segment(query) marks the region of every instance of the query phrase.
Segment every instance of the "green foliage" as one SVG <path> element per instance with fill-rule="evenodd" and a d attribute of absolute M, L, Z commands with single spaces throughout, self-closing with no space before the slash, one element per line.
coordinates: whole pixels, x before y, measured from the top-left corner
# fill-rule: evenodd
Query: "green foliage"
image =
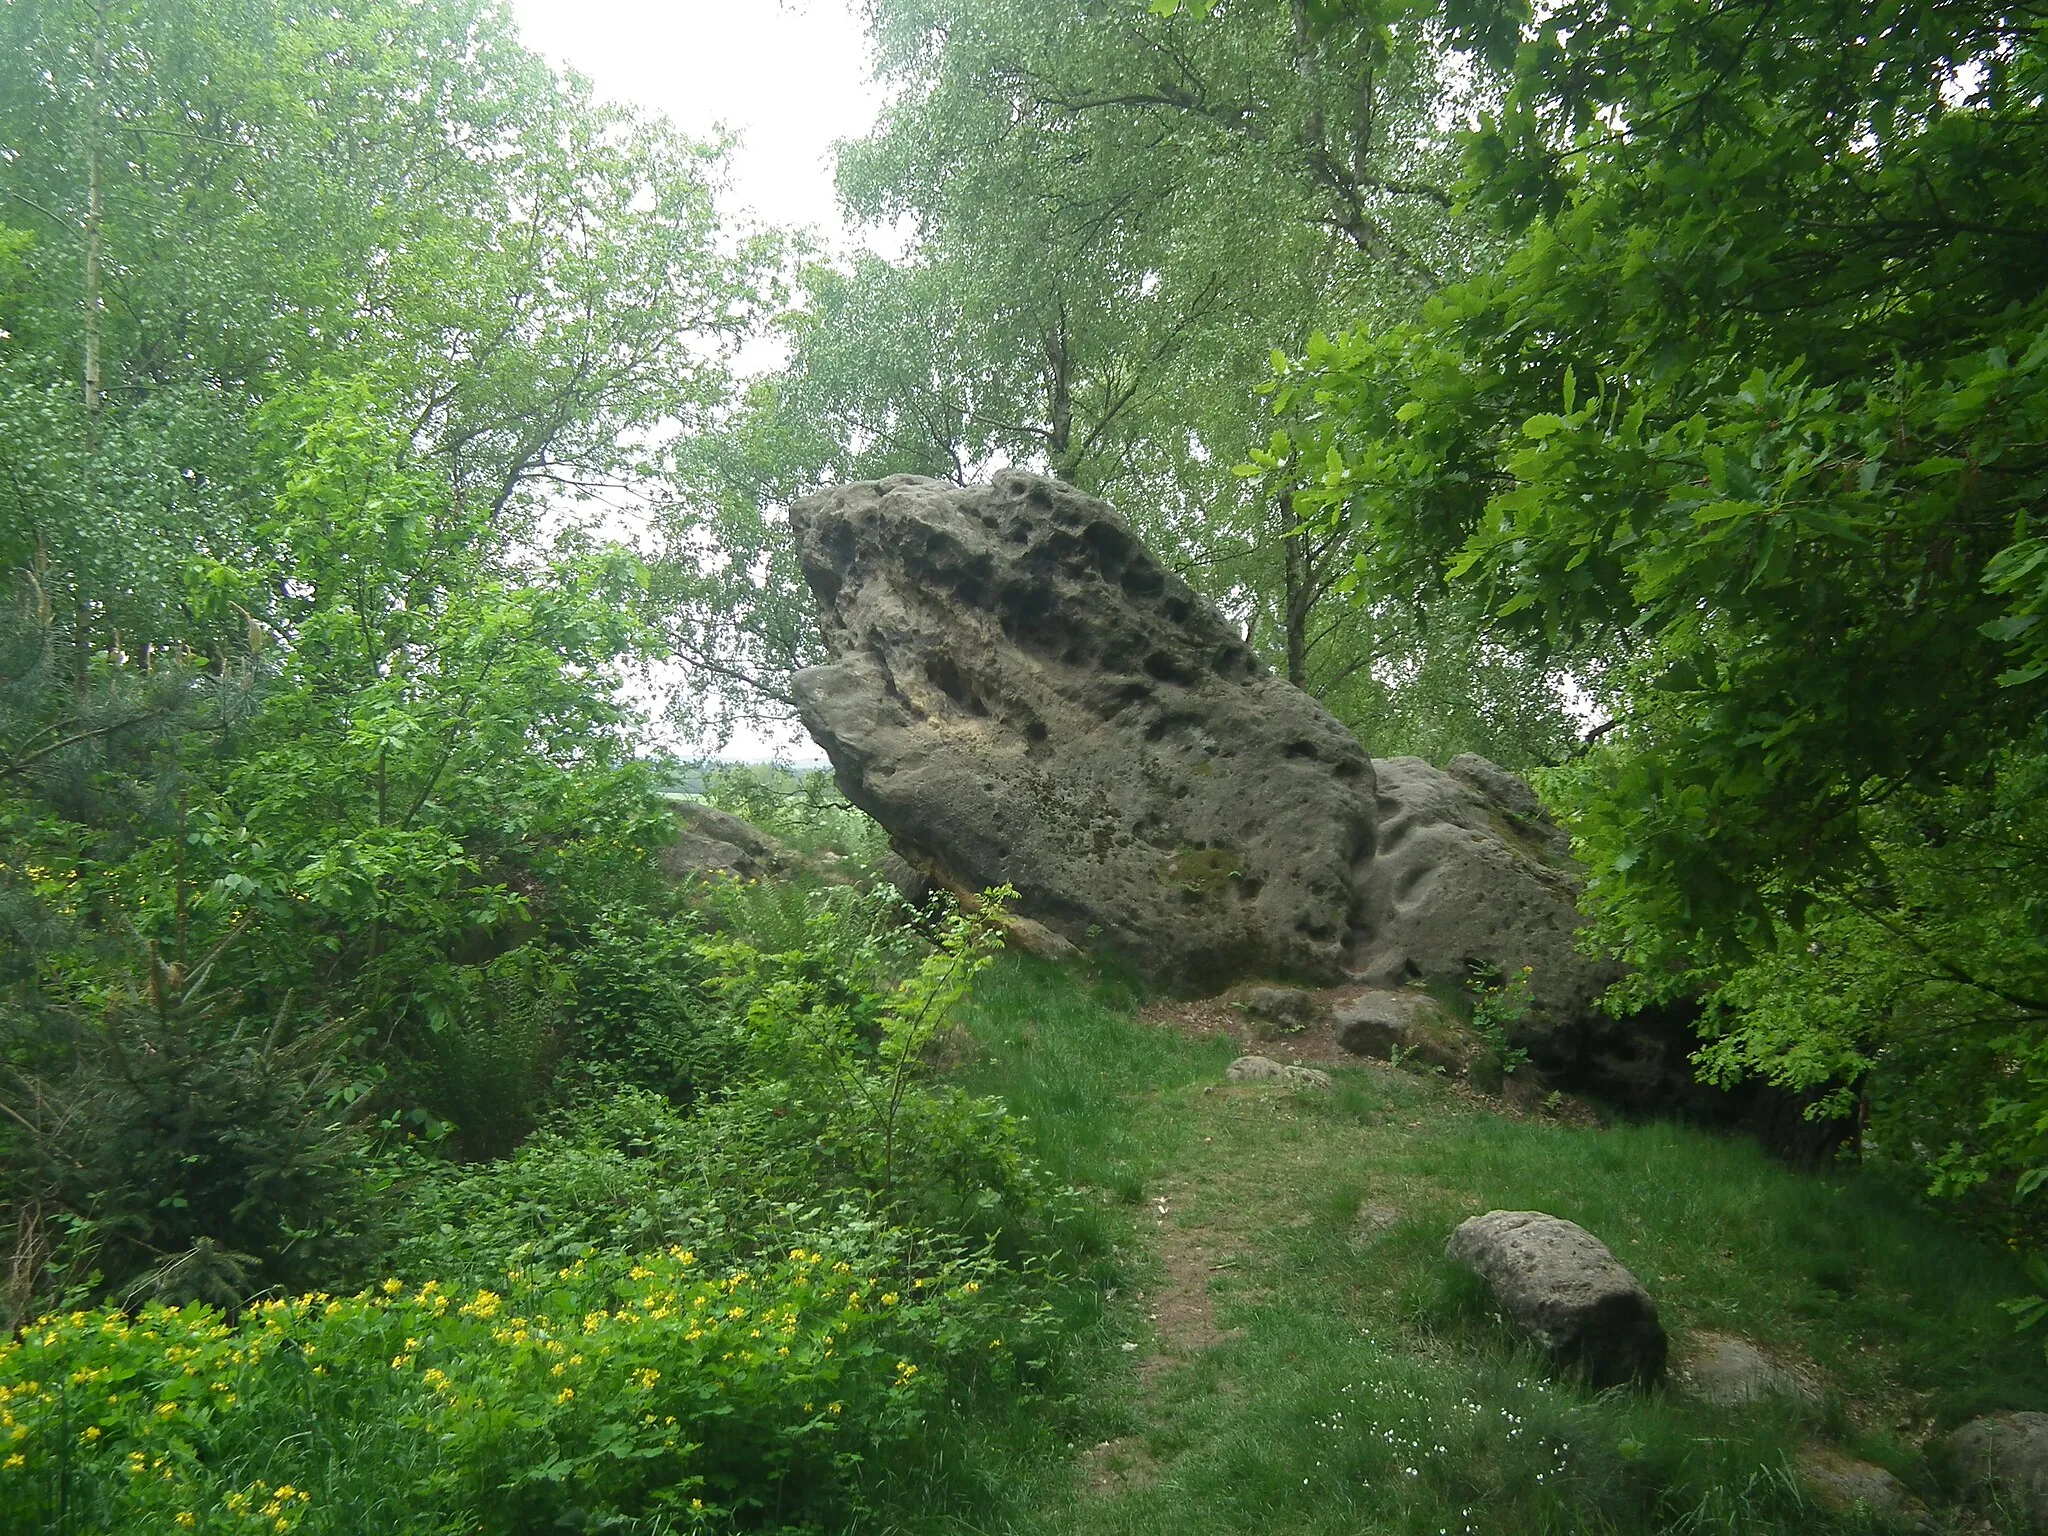
<path fill-rule="evenodd" d="M 920 1260 L 892 1233 L 851 1225 L 744 1269 L 715 1269 L 683 1249 L 510 1275 L 473 1291 L 393 1281 L 351 1297 L 267 1301 L 232 1325 L 202 1306 L 43 1317 L 0 1348 L 0 1420 L 12 1438 L 0 1474 L 0 1510 L 12 1530 L 140 1529 L 436 1532 L 454 1528 L 639 1531 L 793 1529 L 848 1513 L 863 1465 L 906 1459 L 944 1395 L 1014 1375 L 1022 1336 L 987 1263 Z M 279 1436 L 279 1423 L 308 1424 L 314 1432 Z"/>
<path fill-rule="evenodd" d="M 252 1037 L 301 1051 L 309 1095 L 451 1119 L 466 1150 L 500 1151 L 527 1129 L 549 1083 L 568 983 L 553 952 L 606 904 L 654 893 L 650 851 L 669 821 L 629 751 L 608 680 L 633 645 L 630 560 L 597 552 L 521 570 L 485 519 L 459 515 L 440 471 L 415 464 L 359 383 L 281 395 L 257 418 L 279 488 L 261 562 L 190 561 L 190 608 L 234 614 L 248 633 L 213 673 L 174 663 L 131 677 L 131 658 L 94 654 L 82 684 L 59 669 L 64 644 L 33 570 L 9 630 L 8 706 L 18 748 L 8 783 L 6 879 L 16 933 L 30 941 L 15 977 L 23 1006 L 0 1015 L 20 1068 L 6 1095 L 25 1124 L 48 1095 L 81 1106 L 76 1136 L 112 1137 L 113 1101 L 92 1087 L 85 1053 L 47 1043 L 88 1039 L 119 1004 L 119 1046 L 158 1064 L 239 1055 Z M 30 1179 L 11 1195 L 24 1223 L 46 1204 L 97 1225 L 106 1190 L 42 1190 Z M 162 1243 L 122 1247 L 115 1224 L 96 1260 L 117 1286 Z M 268 1242 L 222 1228 L 209 1236 L 268 1262 L 293 1242 L 270 1221 Z M 181 1119 L 226 1146 L 262 1135 L 197 1107 Z M 346 1226 L 345 1201 L 309 1201 L 285 1224 Z M 121 1002 L 146 996 L 158 1017 Z M 129 979 L 138 946 L 146 975 Z"/>
<path fill-rule="evenodd" d="M 1474 978 L 1477 994 L 1472 1010 L 1471 1025 L 1493 1051 L 1495 1067 L 1501 1074 L 1511 1075 L 1529 1060 L 1527 1049 L 1511 1045 L 1531 1005 L 1529 993 L 1532 970 L 1526 966 L 1512 976 L 1503 977 L 1497 972 L 1476 974 Z"/>
<path fill-rule="evenodd" d="M 2048 896 L 2038 858 L 2048 794 L 2048 756 L 2022 750 L 1996 755 L 1978 782 L 1927 793 L 1902 793 L 1868 817 L 1869 853 L 1855 876 L 1813 896 L 1800 926 L 1729 974 L 1717 993 L 1701 1058 L 1706 1073 L 1726 1081 L 1751 1071 L 1805 1096 L 1827 1093 L 1812 1113 L 1866 1114 L 1865 1154 L 1912 1167 L 1940 1195 L 1964 1195 L 1982 1186 L 2023 1199 L 2038 1187 L 2048 1149 L 2041 1109 L 2048 1079 L 2043 1018 L 2048 1015 Z M 2032 1231 L 2039 1225 L 2024 1209 L 1994 1219 Z"/>
<path fill-rule="evenodd" d="M 779 509 L 821 484 L 907 472 L 967 482 L 1008 464 L 1042 470 L 1116 502 L 1153 549 L 1243 627 L 1246 638 L 1383 752 L 1481 750 L 1515 766 L 1556 759 L 1575 733 L 1554 668 L 1532 665 L 1496 638 L 1481 652 L 1466 628 L 1421 622 L 1412 605 L 1383 601 L 1369 614 L 1342 600 L 1359 530 L 1302 526 L 1286 483 L 1252 484 L 1231 470 L 1262 438 L 1256 401 L 1273 353 L 1361 311 L 1401 319 L 1443 281 L 1483 267 L 1493 245 L 1483 223 L 1453 212 L 1454 120 L 1490 92 L 1491 69 L 1448 68 L 1425 7 L 1300 7 L 1264 1 L 1201 14 L 982 0 L 890 0 L 870 11 L 879 70 L 896 92 L 876 131 L 840 150 L 839 186 L 850 215 L 871 228 L 914 230 L 907 252 L 803 267 L 799 308 L 783 320 L 791 361 L 690 457 L 691 496 L 673 510 L 660 580 L 682 616 L 669 621 L 731 714 L 790 712 L 789 672 L 819 659 Z"/>
<path fill-rule="evenodd" d="M 706 975 L 697 1035 L 718 1062 L 719 1076 L 699 1078 L 686 1109 L 653 1090 L 659 1084 L 623 1085 L 621 1065 L 597 1055 L 587 1063 L 604 1096 L 568 1105 L 507 1159 L 430 1169 L 414 1189 L 398 1253 L 401 1271 L 486 1276 L 505 1262 L 552 1264 L 676 1243 L 738 1262 L 786 1245 L 827 1213 L 844 1209 L 900 1226 L 926 1246 L 980 1247 L 1021 1263 L 1045 1249 L 1070 1216 L 1049 1176 L 1024 1151 L 1004 1107 L 930 1080 L 930 1051 L 990 954 L 999 931 L 995 911 L 945 918 L 930 944 L 875 921 L 883 909 L 838 901 L 811 904 L 796 945 L 772 951 L 732 934 L 698 938 L 691 963 Z"/>
<path fill-rule="evenodd" d="M 1707 1068 L 1720 1078 L 1758 1070 L 1849 1110 L 1866 1093 L 1878 1145 L 1925 1164 L 1938 1188 L 2032 1182 L 2041 1009 L 2041 897 L 2021 795 L 2042 752 L 2036 511 L 2048 469 L 2048 310 L 2038 264 L 2018 259 L 2045 217 L 2041 185 L 2015 169 L 2041 157 L 2039 31 L 1996 4 L 1862 11 L 1827 3 L 1696 8 L 1655 0 L 1585 0 L 1530 18 L 1517 6 L 1482 8 L 1524 37 L 1504 98 L 1469 141 L 1463 196 L 1516 240 L 1499 269 L 1443 290 L 1413 322 L 1314 338 L 1277 381 L 1283 428 L 1258 461 L 1278 476 L 1317 471 L 1297 499 L 1323 524 L 1359 527 L 1358 592 L 1484 614 L 1484 634 L 1568 665 L 1606 716 L 1596 747 L 1547 784 L 1574 824 L 1600 940 L 1632 964 L 1627 998 L 1717 997 Z"/>
<path fill-rule="evenodd" d="M 828 851 L 861 860 L 873 860 L 887 849 L 886 833 L 870 818 L 843 798 L 830 771 L 818 770 L 793 771 L 776 766 L 720 765 L 703 770 L 702 797 L 716 807 L 740 816 L 807 854 Z"/>
<path fill-rule="evenodd" d="M 768 246 L 726 239 L 711 203 L 718 151 L 593 99 L 519 46 L 501 10 L 466 0 L 315 12 L 272 0 L 10 6 L 0 25 L 0 598 L 0 1200 L 13 1241 L 7 1311 L 73 1286 L 192 1285 L 232 1301 L 264 1285 L 312 1283 L 362 1258 L 380 1173 L 363 1140 L 437 1134 L 470 1156 L 505 1151 L 543 1114 L 580 1029 L 632 1039 L 633 1071 L 683 1093 L 695 1069 L 678 1014 L 622 1020 L 629 984 L 577 1011 L 580 947 L 665 899 L 649 851 L 673 830 L 634 747 L 624 675 L 659 651 L 644 566 L 576 529 L 588 495 L 626 478 L 655 485 L 673 442 L 724 398 L 723 358 L 754 300 Z"/>
<path fill-rule="evenodd" d="M 731 1072 L 729 1035 L 710 989 L 713 972 L 701 949 L 696 925 L 679 919 L 662 919 L 628 908 L 605 913 L 566 961 L 574 994 L 572 1055 L 591 1074 L 590 1090 L 601 1093 L 616 1082 L 650 1089 L 677 1103 L 687 1102 L 724 1079 Z"/>
<path fill-rule="evenodd" d="M 200 1001 L 170 1000 L 158 1011 L 142 997 L 111 998 L 90 1023 L 58 1012 L 44 1019 L 42 1031 L 15 1033 L 0 1090 L 13 1115 L 6 1139 L 7 1185 L 17 1226 L 7 1306 L 16 1316 L 44 1288 L 92 1292 L 103 1279 L 137 1294 L 235 1303 L 252 1288 L 325 1282 L 343 1273 L 374 1212 L 374 1181 L 365 1178 L 365 1141 L 342 1122 L 332 1099 L 331 1039 L 291 1028 L 283 1015 L 268 1029 L 249 1019 L 224 1020 Z"/>

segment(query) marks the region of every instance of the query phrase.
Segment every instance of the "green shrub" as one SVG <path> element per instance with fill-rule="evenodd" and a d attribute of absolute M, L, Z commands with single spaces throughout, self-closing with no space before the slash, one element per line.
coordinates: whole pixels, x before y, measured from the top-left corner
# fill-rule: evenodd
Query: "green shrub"
<path fill-rule="evenodd" d="M 854 1468 L 913 1454 L 923 1421 L 946 1394 L 1012 1375 L 1020 1337 L 997 1271 L 988 1261 L 918 1258 L 901 1233 L 852 1224 L 748 1269 L 712 1270 L 687 1250 L 510 1273 L 498 1286 L 452 1293 L 434 1280 L 411 1288 L 395 1280 L 347 1299 L 315 1294 L 255 1306 L 233 1326 L 205 1306 L 42 1318 L 0 1351 L 0 1524 L 12 1531 L 183 1529 L 217 1532 L 665 1531 L 789 1528 L 847 1512 L 855 1500 Z"/>
<path fill-rule="evenodd" d="M 0 1101 L 9 1111 L 0 1137 L 5 1199 L 13 1222 L 15 1310 L 34 1292 L 52 1294 L 80 1286 L 236 1302 L 251 1286 L 320 1284 L 345 1271 L 369 1208 L 364 1139 L 344 1123 L 322 1065 L 333 1044 L 323 1031 L 291 1035 L 282 1016 L 269 1027 L 248 1018 L 219 1018 L 206 1008 L 151 1010 L 138 999 L 116 996 L 95 1021 L 64 1011 L 14 1019 L 0 1081 Z"/>
<path fill-rule="evenodd" d="M 467 1157 L 502 1156 L 528 1134 L 545 1105 L 559 1059 L 572 983 L 557 955 L 540 945 L 522 945 L 482 966 L 433 966 L 421 979 L 411 1008 L 423 1021 L 411 1032 L 398 1086 L 403 1096 L 432 1112 L 451 1127 L 455 1146 Z"/>
<path fill-rule="evenodd" d="M 574 987 L 574 1056 L 598 1083 L 623 1083 L 651 1089 L 680 1103 L 716 1087 L 736 1066 L 722 1010 L 708 988 L 712 973 L 696 927 L 680 920 L 659 919 L 629 908 L 608 912 L 567 963 Z"/>
<path fill-rule="evenodd" d="M 890 889 L 860 890 L 852 886 L 812 885 L 800 881 L 718 880 L 703 888 L 703 912 L 716 928 L 760 955 L 808 954 L 819 966 L 844 974 L 849 987 L 879 987 L 901 975 L 925 946 L 917 931 L 905 925 L 906 907 Z"/>
<path fill-rule="evenodd" d="M 685 1117 L 657 1092 L 625 1085 L 589 1104 L 562 1111 L 509 1157 L 484 1164 L 430 1166 L 415 1186 L 391 1265 L 400 1274 L 465 1279 L 490 1276 L 508 1265 L 557 1265 L 681 1244 L 703 1253 L 731 1257 L 737 1249 L 724 1235 L 735 1225 L 736 1205 L 753 1215 L 755 1202 L 739 1200 L 738 1182 L 721 1165 L 716 1139 L 705 1134 L 709 1122 Z"/>

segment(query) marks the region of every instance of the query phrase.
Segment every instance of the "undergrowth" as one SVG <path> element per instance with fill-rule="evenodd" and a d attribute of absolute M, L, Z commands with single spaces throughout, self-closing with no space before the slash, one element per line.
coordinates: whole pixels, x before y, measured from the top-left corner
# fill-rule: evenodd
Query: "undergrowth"
<path fill-rule="evenodd" d="M 1791 1172 L 1745 1142 L 1669 1123 L 1587 1129 L 1515 1116 L 1451 1084 L 1370 1064 L 1340 1069 L 1333 1095 L 1223 1083 L 1233 1046 L 1138 1022 L 1125 989 L 1013 957 L 977 993 L 962 1080 L 1021 1114 L 1043 1159 L 1088 1193 L 1116 1238 L 1121 1273 L 1101 1289 L 1102 1322 L 1069 1344 L 1093 1378 L 1056 1413 L 986 1434 L 973 1448 L 986 1502 L 970 1528 L 1021 1533 L 1462 1533 L 1843 1532 L 1891 1529 L 1878 1514 L 1823 1508 L 1797 1474 L 1803 1447 L 1827 1447 L 1888 1467 L 1952 1529 L 1969 1529 L 1925 1444 L 1972 1414 L 2048 1402 L 2048 1378 L 1997 1303 L 2025 1287 L 2018 1259 L 1946 1224 L 1886 1178 L 1845 1168 L 1820 1176 Z M 1442 1256 L 1456 1222 L 1492 1208 L 1539 1208 L 1579 1222 L 1607 1241 L 1654 1294 L 1680 1363 L 1707 1333 L 1741 1334 L 1800 1374 L 1814 1394 L 1715 1408 L 1672 1389 L 1594 1394 L 1555 1379 L 1499 1319 L 1484 1288 Z M 1176 1283 L 1160 1255 L 1182 1234 L 1218 1257 L 1197 1269 L 1225 1333 L 1215 1347 L 1184 1356 L 1155 1331 Z M 936 1503 L 897 1505 L 907 1529 L 968 1530 Z"/>

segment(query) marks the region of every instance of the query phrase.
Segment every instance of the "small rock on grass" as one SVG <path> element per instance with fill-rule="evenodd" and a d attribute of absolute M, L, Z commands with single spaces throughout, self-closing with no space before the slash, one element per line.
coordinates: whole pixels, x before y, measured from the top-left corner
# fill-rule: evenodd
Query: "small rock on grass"
<path fill-rule="evenodd" d="M 1295 1088 L 1326 1090 L 1333 1088 L 1333 1078 L 1321 1070 L 1276 1062 L 1263 1056 L 1247 1055 L 1232 1061 L 1226 1072 L 1227 1080 L 1236 1083 L 1272 1082 Z"/>
<path fill-rule="evenodd" d="M 1080 951 L 1076 946 L 1045 925 L 1030 918 L 1007 912 L 1001 916 L 1000 925 L 1009 946 L 1039 958 L 1062 962 L 1078 958 Z"/>
<path fill-rule="evenodd" d="M 1457 1021 L 1432 996 L 1411 990 L 1372 990 L 1355 995 L 1338 1004 L 1332 1012 L 1340 1046 L 1353 1054 L 1388 1059 L 1398 1055 L 1405 1065 L 1442 1069 L 1448 1076 L 1463 1076 L 1491 1053 L 1488 1045 L 1475 1031 Z"/>
<path fill-rule="evenodd" d="M 1668 1344 L 1653 1301 L 1640 1283 L 1595 1236 L 1575 1224 L 1541 1212 L 1494 1211 L 1462 1222 L 1448 1241 L 1445 1257 L 1474 1271 L 1490 1285 L 1505 1316 L 1543 1348 L 1560 1368 L 1580 1376 L 1596 1388 L 1632 1383 L 1647 1385 L 1663 1376 Z"/>
<path fill-rule="evenodd" d="M 1911 1530 L 1932 1532 L 1936 1526 L 1926 1507 L 1888 1470 L 1827 1447 L 1807 1446 L 1798 1453 L 1797 1464 L 1801 1480 L 1814 1502 L 1833 1512 L 1847 1514 L 1859 1508 Z"/>
<path fill-rule="evenodd" d="M 1945 1439 L 1941 1448 L 1952 1461 L 1967 1495 L 1981 1503 L 1995 1505 L 2022 1516 L 2029 1530 L 2048 1533 L 2048 1413 L 2014 1412 L 1981 1417 L 1966 1424 Z"/>
<path fill-rule="evenodd" d="M 1693 1336 L 1687 1358 L 1677 1373 L 1679 1387 L 1693 1397 L 1712 1406 L 1736 1406 L 1779 1396 L 1812 1401 L 1813 1390 L 1791 1371 L 1773 1361 L 1754 1344 L 1738 1336 L 1703 1332 Z"/>
<path fill-rule="evenodd" d="M 1251 1018 L 1281 1030 L 1298 1030 L 1314 1022 L 1319 1006 L 1313 994 L 1301 988 L 1273 985 L 1257 985 L 1243 989 L 1234 999 L 1236 1006 Z"/>

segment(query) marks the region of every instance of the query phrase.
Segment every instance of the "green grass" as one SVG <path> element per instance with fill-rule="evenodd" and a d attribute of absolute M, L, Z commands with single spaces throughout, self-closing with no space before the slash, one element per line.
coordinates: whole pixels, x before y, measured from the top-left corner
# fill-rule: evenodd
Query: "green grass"
<path fill-rule="evenodd" d="M 1094 1326 L 1075 1335 L 1069 1397 L 960 1435 L 928 1490 L 893 1490 L 894 1523 L 905 1528 L 1044 1536 L 1206 1536 L 1210 1533 L 1850 1532 L 1888 1528 L 1863 1513 L 1832 1515 L 1810 1504 L 1791 1468 L 1801 1445 L 1830 1446 L 1888 1467 L 1933 1506 L 1942 1529 L 1987 1529 L 1952 1510 L 1919 1449 L 1930 1435 L 1980 1411 L 2048 1406 L 2048 1368 L 1996 1303 L 2029 1288 L 2014 1257 L 1951 1228 L 1875 1175 L 1792 1173 L 1743 1143 L 1669 1124 L 1587 1129 L 1507 1116 L 1444 1082 L 1361 1063 L 1328 1096 L 1222 1083 L 1233 1048 L 1138 1023 L 1131 988 L 1012 958 L 991 973 L 974 1004 L 954 1074 L 1028 1117 L 1042 1155 L 1100 1204 L 1119 1263 Z M 1493 1208 L 1538 1208 L 1580 1222 L 1605 1240 L 1656 1296 L 1677 1358 L 1700 1329 L 1741 1334 L 1820 1384 L 1819 1400 L 1717 1410 L 1670 1392 L 1594 1394 L 1552 1379 L 1495 1319 L 1484 1289 L 1442 1258 L 1444 1239 L 1463 1217 Z M 1201 1290 L 1225 1336 L 1197 1351 L 1158 1334 L 1150 1313 L 1187 1302 Z M 1392 1209 L 1392 1224 L 1367 1233 L 1355 1221 L 1364 1203 Z"/>

